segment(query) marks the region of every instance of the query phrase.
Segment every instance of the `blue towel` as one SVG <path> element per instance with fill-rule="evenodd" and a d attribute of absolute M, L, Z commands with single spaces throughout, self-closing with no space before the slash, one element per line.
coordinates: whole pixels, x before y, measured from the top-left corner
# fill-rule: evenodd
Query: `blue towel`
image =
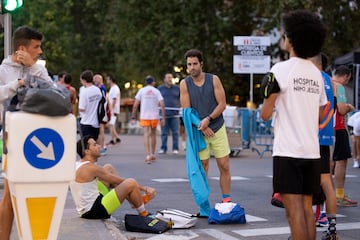
<path fill-rule="evenodd" d="M 209 216 L 211 209 L 210 204 L 208 199 L 210 192 L 206 175 L 205 171 L 203 168 L 198 152 L 206 148 L 206 144 L 202 132 L 198 130 L 198 126 L 200 122 L 198 114 L 195 109 L 189 108 L 184 108 L 183 111 L 183 118 L 184 124 L 187 134 L 186 159 L 188 176 L 196 204 L 200 207 L 200 216 Z"/>

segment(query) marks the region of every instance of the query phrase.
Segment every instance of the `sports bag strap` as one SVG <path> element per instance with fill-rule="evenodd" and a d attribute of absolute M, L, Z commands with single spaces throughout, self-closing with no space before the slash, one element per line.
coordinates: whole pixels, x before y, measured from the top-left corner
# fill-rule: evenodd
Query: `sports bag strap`
<path fill-rule="evenodd" d="M 189 213 L 187 213 L 179 210 L 173 209 L 164 209 L 166 210 L 158 211 L 162 214 L 168 213 L 171 214 L 178 216 L 179 216 L 191 219 L 192 217 L 196 217 L 197 216 Z"/>

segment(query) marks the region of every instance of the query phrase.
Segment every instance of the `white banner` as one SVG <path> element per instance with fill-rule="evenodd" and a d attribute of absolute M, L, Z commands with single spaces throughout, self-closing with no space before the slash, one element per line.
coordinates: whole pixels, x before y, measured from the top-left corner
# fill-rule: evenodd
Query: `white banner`
<path fill-rule="evenodd" d="M 270 69 L 270 53 L 269 49 L 270 43 L 270 37 L 246 36 L 234 36 L 234 45 L 233 68 L 233 73 L 256 73 L 260 74 L 267 73 Z"/>
<path fill-rule="evenodd" d="M 248 56 L 234 55 L 233 58 L 233 73 L 256 73 L 261 74 L 269 72 L 270 68 L 270 56 Z"/>

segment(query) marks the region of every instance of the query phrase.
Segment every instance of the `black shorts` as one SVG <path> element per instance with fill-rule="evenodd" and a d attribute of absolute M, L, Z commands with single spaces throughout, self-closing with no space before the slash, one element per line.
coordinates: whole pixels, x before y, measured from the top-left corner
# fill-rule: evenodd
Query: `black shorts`
<path fill-rule="evenodd" d="M 320 192 L 320 159 L 305 159 L 286 157 L 274 156 L 273 161 L 273 192 L 296 194 L 300 194 L 309 195 L 316 194 Z"/>
<path fill-rule="evenodd" d="M 320 172 L 321 174 L 326 173 L 330 173 L 330 146 L 324 146 L 320 145 Z"/>
<path fill-rule="evenodd" d="M 103 195 L 100 194 L 96 200 L 95 201 L 91 209 L 87 212 L 82 215 L 81 218 L 90 219 L 105 219 L 110 218 L 110 216 L 105 208 L 101 203 L 101 202 Z"/>
<path fill-rule="evenodd" d="M 99 128 L 96 128 L 90 125 L 88 125 L 80 124 L 81 129 L 82 133 L 82 136 L 86 136 L 88 135 L 92 137 L 95 141 L 97 141 L 99 134 Z"/>
<path fill-rule="evenodd" d="M 340 130 L 336 130 L 335 133 L 335 145 L 333 153 L 333 160 L 336 161 L 342 160 L 346 160 L 352 156 L 351 154 L 351 150 L 349 141 L 349 137 L 348 133 L 346 129 L 342 129 Z"/>

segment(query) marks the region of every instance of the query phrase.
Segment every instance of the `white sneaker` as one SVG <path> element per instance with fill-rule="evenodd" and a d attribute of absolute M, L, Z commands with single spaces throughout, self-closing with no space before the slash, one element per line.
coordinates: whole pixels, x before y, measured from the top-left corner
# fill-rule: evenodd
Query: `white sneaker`
<path fill-rule="evenodd" d="M 166 152 L 162 149 L 161 148 L 158 152 L 158 154 L 166 154 Z"/>
<path fill-rule="evenodd" d="M 359 168 L 359 164 L 358 160 L 354 160 L 353 164 L 353 168 Z"/>
<path fill-rule="evenodd" d="M 177 150 L 173 150 L 173 154 L 177 155 L 178 153 L 179 155 L 179 151 Z"/>

